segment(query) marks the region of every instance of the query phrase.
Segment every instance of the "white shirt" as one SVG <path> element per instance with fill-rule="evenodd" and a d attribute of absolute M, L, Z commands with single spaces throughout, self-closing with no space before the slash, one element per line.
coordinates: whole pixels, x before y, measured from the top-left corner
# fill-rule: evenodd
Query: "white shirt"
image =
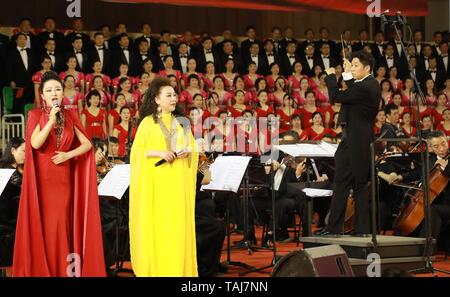
<path fill-rule="evenodd" d="M 95 46 L 97 52 L 101 63 L 102 63 L 103 66 L 104 64 L 104 50 L 100 50 L 98 49 L 102 47 Z"/>
<path fill-rule="evenodd" d="M 414 44 L 416 45 L 416 54 L 420 55 L 421 53 L 421 44 L 419 43 Z"/>
<path fill-rule="evenodd" d="M 322 59 L 324 66 L 325 69 L 330 68 L 330 61 L 329 56 L 325 57 L 326 56 L 322 55 Z"/>
<path fill-rule="evenodd" d="M 54 51 L 51 55 L 51 52 L 47 51 L 47 54 L 50 58 L 52 62 L 52 66 L 54 69 L 55 65 L 55 61 L 56 62 L 55 58 L 55 54 Z"/>
<path fill-rule="evenodd" d="M 385 55 L 384 54 L 384 52 L 383 45 L 377 44 L 377 47 L 381 56 Z"/>
<path fill-rule="evenodd" d="M 306 54 L 305 58 L 311 70 L 312 68 L 313 70 L 314 64 L 314 60 L 313 58 L 309 59 L 308 60 L 308 56 Z"/>
<path fill-rule="evenodd" d="M 277 191 L 278 191 L 283 177 L 283 175 L 286 169 L 286 165 L 285 164 L 281 164 L 279 169 L 276 172 L 274 178 L 274 190 Z"/>
<path fill-rule="evenodd" d="M 258 67 L 259 59 L 258 60 L 258 55 L 251 55 L 251 59 L 255 64 L 256 62 L 256 66 Z"/>
<path fill-rule="evenodd" d="M 295 62 L 295 54 L 290 55 L 289 53 L 285 54 L 287 55 L 290 62 L 291 67 Z"/>
<path fill-rule="evenodd" d="M 400 57 L 402 54 L 402 47 L 400 42 L 396 42 L 396 45 L 397 51 Z"/>
<path fill-rule="evenodd" d="M 187 57 L 180 57 L 180 60 L 182 73 L 186 73 L 187 71 Z"/>
<path fill-rule="evenodd" d="M 208 52 L 206 51 L 208 50 L 204 50 L 205 58 L 206 62 L 214 62 L 214 57 L 212 51 Z"/>
<path fill-rule="evenodd" d="M 393 56 L 391 57 L 387 57 L 386 55 L 386 58 L 388 69 L 394 66 L 394 58 Z"/>
<path fill-rule="evenodd" d="M 80 53 L 75 53 L 78 51 L 74 50 L 77 61 L 80 68 L 83 66 L 83 55 Z"/>
<path fill-rule="evenodd" d="M 21 58 L 26 70 L 28 70 L 28 55 L 26 49 L 27 48 L 23 48 L 17 47 L 18 52 L 19 51 Z"/>
<path fill-rule="evenodd" d="M 268 61 L 268 65 L 272 65 L 270 64 L 274 63 L 275 59 L 274 61 L 274 57 L 273 53 L 270 57 L 266 52 L 266 54 Z"/>
<path fill-rule="evenodd" d="M 431 75 L 433 81 L 435 82 L 436 80 L 436 73 L 437 69 L 432 70 L 435 72 L 431 72 L 431 68 L 429 71 L 430 71 L 430 75 Z"/>
<path fill-rule="evenodd" d="M 426 70 L 430 69 L 429 68 L 429 59 L 424 59 L 425 69 Z"/>
<path fill-rule="evenodd" d="M 22 33 L 25 34 L 26 38 L 27 38 L 26 47 L 30 49 L 31 49 L 31 39 L 29 34 Z"/>

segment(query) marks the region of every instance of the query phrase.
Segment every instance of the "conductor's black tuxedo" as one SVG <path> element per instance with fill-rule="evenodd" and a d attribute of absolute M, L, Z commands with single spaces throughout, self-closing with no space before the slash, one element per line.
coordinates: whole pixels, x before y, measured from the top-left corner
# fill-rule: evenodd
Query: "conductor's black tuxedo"
<path fill-rule="evenodd" d="M 331 103 L 338 102 L 342 103 L 339 122 L 343 127 L 343 136 L 335 155 L 335 161 L 336 169 L 333 187 L 334 192 L 331 207 L 329 224 L 326 229 L 332 233 L 341 233 L 343 225 L 347 198 L 351 189 L 353 188 L 356 207 L 355 218 L 355 233 L 370 233 L 369 198 L 369 191 L 368 184 L 370 173 L 370 144 L 373 140 L 373 125 L 378 109 L 381 96 L 379 84 L 371 74 L 361 81 L 347 80 L 348 89 L 344 91 L 338 89 L 337 82 L 335 75 L 328 75 L 325 80 L 328 87 Z"/>

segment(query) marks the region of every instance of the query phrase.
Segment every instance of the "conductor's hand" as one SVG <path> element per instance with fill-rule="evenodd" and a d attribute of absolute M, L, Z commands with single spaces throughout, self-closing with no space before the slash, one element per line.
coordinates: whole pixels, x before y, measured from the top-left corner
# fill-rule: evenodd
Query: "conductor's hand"
<path fill-rule="evenodd" d="M 351 73 L 351 68 L 352 64 L 351 63 L 348 59 L 345 58 L 343 61 L 343 66 L 345 74 L 346 73 Z"/>
<path fill-rule="evenodd" d="M 165 160 L 169 163 L 171 163 L 177 158 L 174 153 L 175 152 L 169 151 L 165 151 L 161 152 L 161 153 L 160 157 Z"/>
<path fill-rule="evenodd" d="M 327 68 L 325 71 L 327 75 L 335 74 L 335 68 L 333 67 L 329 67 L 331 68 Z"/>
<path fill-rule="evenodd" d="M 280 167 L 281 165 L 278 161 L 274 160 L 272 164 L 274 172 L 275 171 L 277 171 Z"/>
<path fill-rule="evenodd" d="M 51 158 L 52 162 L 56 165 L 60 164 L 70 159 L 70 157 L 68 153 L 59 151 L 56 151 L 57 154 Z"/>

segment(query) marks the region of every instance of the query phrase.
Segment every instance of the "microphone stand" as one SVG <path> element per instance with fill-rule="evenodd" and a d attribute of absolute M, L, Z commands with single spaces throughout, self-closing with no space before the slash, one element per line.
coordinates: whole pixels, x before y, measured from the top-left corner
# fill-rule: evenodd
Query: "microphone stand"
<path fill-rule="evenodd" d="M 433 250 L 433 238 L 431 234 L 431 206 L 429 196 L 429 155 L 427 139 L 422 139 L 423 133 L 420 123 L 420 116 L 419 101 L 420 99 L 425 106 L 426 102 L 426 99 L 415 74 L 411 63 L 407 58 L 410 75 L 414 82 L 414 88 L 416 89 L 419 96 L 415 95 L 415 102 L 416 106 L 415 110 L 416 116 L 416 126 L 417 136 L 420 142 L 424 143 L 425 147 L 425 152 L 421 151 L 422 174 L 422 180 L 424 200 L 424 210 L 425 216 L 424 221 L 426 229 L 426 236 L 425 251 L 424 251 L 426 259 L 425 267 L 423 268 L 412 270 L 409 272 L 414 272 L 433 273 L 437 271 L 450 274 L 450 272 L 433 268 L 432 264 L 433 264 L 432 256 Z M 386 23 L 390 23 L 394 29 L 397 37 L 400 41 L 402 52 L 405 56 L 407 53 L 405 46 L 400 34 L 397 24 L 406 25 L 406 19 L 400 15 L 398 15 L 395 21 L 385 21 Z"/>

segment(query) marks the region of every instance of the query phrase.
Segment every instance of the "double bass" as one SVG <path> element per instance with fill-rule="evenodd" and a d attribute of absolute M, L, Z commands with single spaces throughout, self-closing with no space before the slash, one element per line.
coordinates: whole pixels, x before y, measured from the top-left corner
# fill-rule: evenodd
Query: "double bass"
<path fill-rule="evenodd" d="M 423 185 L 421 185 L 419 189 L 414 192 L 407 191 L 405 198 L 409 198 L 401 207 L 400 212 L 394 223 L 395 234 L 405 236 L 411 234 L 420 224 L 424 219 L 425 216 L 424 211 L 424 196 Z M 450 179 L 442 173 L 442 168 L 439 166 L 434 166 L 429 175 L 429 201 L 430 206 L 436 198 L 446 187 Z M 449 154 L 443 159 L 448 160 L 450 154 Z"/>

